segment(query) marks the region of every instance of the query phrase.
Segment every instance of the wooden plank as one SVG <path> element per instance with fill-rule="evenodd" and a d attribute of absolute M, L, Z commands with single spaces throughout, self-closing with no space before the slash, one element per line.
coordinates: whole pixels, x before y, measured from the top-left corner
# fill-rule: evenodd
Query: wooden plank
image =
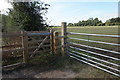
<path fill-rule="evenodd" d="M 29 41 L 28 44 L 32 44 L 44 41 L 42 40 L 32 40 L 34 41 Z M 46 42 L 49 42 L 50 40 L 51 39 L 46 39 L 45 43 Z"/>
<path fill-rule="evenodd" d="M 57 53 L 57 47 L 59 42 L 57 38 L 55 37 L 58 37 L 58 32 L 55 31 L 53 34 L 53 38 L 54 44 L 53 43 L 54 47 L 54 55 L 58 54 Z"/>
<path fill-rule="evenodd" d="M 58 48 L 56 49 L 61 48 L 64 46 L 60 45 L 56 47 Z"/>
<path fill-rule="evenodd" d="M 61 27 L 62 31 L 61 29 L 61 36 L 64 36 L 66 38 L 62 38 L 61 41 L 61 45 L 64 45 L 62 46 L 66 45 L 67 40 L 66 42 L 67 34 L 67 29 L 66 22 L 62 22 L 61 25 L 62 29 Z M 65 47 L 63 47 L 61 48 L 62 52 L 63 57 L 65 54 Z"/>
<path fill-rule="evenodd" d="M 29 59 L 28 46 L 28 39 L 27 32 L 23 31 L 20 33 L 24 35 L 23 37 L 22 35 L 22 47 L 24 48 L 23 55 L 23 62 L 28 63 Z"/>
<path fill-rule="evenodd" d="M 22 48 L 19 48 L 21 49 L 17 49 L 7 50 L 3 50 L 2 52 L 3 54 L 8 53 L 20 51 L 24 51 L 26 49 Z"/>
<path fill-rule="evenodd" d="M 64 38 L 66 37 L 63 36 L 60 36 L 56 37 L 57 39 Z"/>
<path fill-rule="evenodd" d="M 6 69 L 14 67 L 20 66 L 26 63 L 22 62 L 21 62 L 19 63 L 13 64 L 1 67 L 3 68 L 1 69 Z"/>
<path fill-rule="evenodd" d="M 32 33 L 26 34 L 29 36 L 50 36 L 52 34 L 48 32 L 46 33 Z"/>
<path fill-rule="evenodd" d="M 37 50 L 38 51 L 44 43 L 48 37 L 47 35 L 45 38 L 40 44 L 30 57 L 32 58 L 35 54 Z"/>
<path fill-rule="evenodd" d="M 33 47 L 28 47 L 28 49 L 34 49 L 39 47 L 37 46 L 31 46 Z M 50 47 L 50 45 L 42 45 L 41 48 L 48 47 Z"/>
<path fill-rule="evenodd" d="M 8 37 L 17 37 L 25 35 L 20 33 L 21 32 L 13 32 L 15 33 L 11 32 L 9 33 L 2 33 L 2 36 L 3 38 Z M 34 34 L 37 33 L 49 33 L 49 31 L 29 31 L 25 33 L 29 34 L 32 33 Z M 46 35 L 42 35 L 45 36 L 50 35 L 48 34 Z M 37 35 L 35 36 L 37 36 L 41 35 L 39 34 Z M 31 36 L 32 36 L 32 35 L 31 34 Z M 33 34 L 33 36 L 34 36 L 34 35 Z"/>
<path fill-rule="evenodd" d="M 2 34 L 15 34 L 20 33 L 21 35 L 21 31 L 17 31 L 19 32 L 2 32 Z"/>
<path fill-rule="evenodd" d="M 43 51 L 36 51 L 36 53 L 44 53 L 49 51 L 51 50 L 47 50 Z M 33 54 L 33 52 L 28 53 L 31 54 Z"/>
<path fill-rule="evenodd" d="M 21 47 L 23 45 L 19 44 L 15 44 L 13 45 L 8 45 L 0 46 L 0 48 L 4 48 L 15 47 Z"/>
<path fill-rule="evenodd" d="M 10 33 L 8 34 L 7 32 L 6 34 L 2 34 L 2 38 L 11 37 L 16 37 L 23 36 L 23 34 L 19 33 Z"/>
<path fill-rule="evenodd" d="M 70 44 L 65 44 L 67 45 L 61 45 L 57 46 L 57 50 L 59 48 L 66 47 Z"/>
<path fill-rule="evenodd" d="M 50 34 L 51 32 L 50 39 L 50 48 L 53 55 L 54 53 L 54 47 L 53 34 L 53 29 L 50 29 Z"/>

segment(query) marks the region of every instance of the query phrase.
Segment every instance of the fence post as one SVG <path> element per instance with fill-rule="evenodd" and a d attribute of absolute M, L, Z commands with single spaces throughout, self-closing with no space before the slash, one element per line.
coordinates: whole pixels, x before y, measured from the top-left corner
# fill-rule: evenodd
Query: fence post
<path fill-rule="evenodd" d="M 59 33 L 55 31 L 53 34 L 53 38 L 54 44 L 53 43 L 54 47 L 54 55 L 56 55 L 58 51 L 57 50 L 58 42 L 59 44 L 58 38 L 57 38 Z"/>
<path fill-rule="evenodd" d="M 53 29 L 50 29 L 50 34 L 51 32 L 50 39 L 50 48 L 52 52 L 53 55 L 54 53 L 54 47 L 53 34 Z"/>
<path fill-rule="evenodd" d="M 65 37 L 61 39 L 62 50 L 61 48 L 62 52 L 62 56 L 66 55 L 65 54 L 65 47 L 67 40 L 66 42 L 67 34 L 67 28 L 66 24 L 68 24 L 66 22 L 62 22 L 61 25 L 61 36 L 63 36 Z"/>
<path fill-rule="evenodd" d="M 23 31 L 21 31 L 22 37 L 22 47 L 24 48 L 23 55 L 23 62 L 28 63 L 29 58 L 28 47 L 28 39 L 27 32 Z"/>

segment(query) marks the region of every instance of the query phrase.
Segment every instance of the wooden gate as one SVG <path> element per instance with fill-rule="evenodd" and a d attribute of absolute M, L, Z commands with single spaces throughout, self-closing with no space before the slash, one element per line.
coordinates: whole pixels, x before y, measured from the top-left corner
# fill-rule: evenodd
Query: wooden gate
<path fill-rule="evenodd" d="M 34 31 L 28 32 L 24 31 L 12 33 L 3 33 L 2 36 L 2 46 L 1 44 L 2 52 L 2 63 L 3 69 L 7 69 L 11 68 L 25 64 L 29 62 L 32 57 L 33 59 L 35 55 L 40 53 L 42 54 L 44 52 L 49 52 L 55 55 L 58 53 L 57 50 L 57 48 L 61 48 L 63 46 L 59 46 L 59 39 L 57 39 L 62 37 L 60 36 L 58 36 L 58 32 L 52 30 L 52 29 L 49 31 Z"/>

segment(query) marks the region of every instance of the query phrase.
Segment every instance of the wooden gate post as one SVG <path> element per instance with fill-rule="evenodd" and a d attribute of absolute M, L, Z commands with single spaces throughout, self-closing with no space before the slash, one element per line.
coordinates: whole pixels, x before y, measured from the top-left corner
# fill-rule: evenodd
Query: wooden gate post
<path fill-rule="evenodd" d="M 61 25 L 61 36 L 63 36 L 65 37 L 61 39 L 62 50 L 61 48 L 62 52 L 62 56 L 66 55 L 65 54 L 65 46 L 67 42 L 66 40 L 67 38 L 67 28 L 66 24 L 68 24 L 66 22 L 62 22 Z"/>
<path fill-rule="evenodd" d="M 59 44 L 58 38 L 57 38 L 59 33 L 55 31 L 53 34 L 54 47 L 54 55 L 56 55 L 58 51 L 57 50 L 58 42 Z"/>
<path fill-rule="evenodd" d="M 28 63 L 29 58 L 28 47 L 28 39 L 27 32 L 23 31 L 21 31 L 22 37 L 22 47 L 24 48 L 23 55 L 23 61 L 24 63 Z"/>
<path fill-rule="evenodd" d="M 50 48 L 52 52 L 53 55 L 54 53 L 54 47 L 53 34 L 53 29 L 50 29 L 50 34 L 51 32 L 50 39 Z"/>

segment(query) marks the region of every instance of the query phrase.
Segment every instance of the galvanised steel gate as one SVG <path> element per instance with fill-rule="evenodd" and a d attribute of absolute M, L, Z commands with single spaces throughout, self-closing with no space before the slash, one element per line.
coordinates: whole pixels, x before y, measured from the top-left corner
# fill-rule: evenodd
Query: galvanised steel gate
<path fill-rule="evenodd" d="M 69 44 L 69 45 L 66 50 L 66 52 L 70 57 L 87 64 L 102 70 L 112 74 L 116 76 L 120 77 L 120 55 L 119 51 L 120 45 L 117 41 L 116 43 L 106 42 L 95 40 L 94 39 L 94 38 L 97 39 L 103 39 L 107 38 L 105 39 L 110 40 L 116 39 L 116 40 L 120 38 L 120 36 L 116 35 L 111 35 L 95 34 L 80 33 L 68 32 L 67 31 L 67 36 L 68 36 L 67 40 L 67 44 Z M 94 37 L 93 39 L 92 40 L 89 38 Z M 82 37 L 85 36 L 87 37 Z M 75 38 L 76 37 L 78 38 Z M 105 48 L 107 49 L 104 49 Z M 111 49 L 108 49 L 109 48 Z"/>

